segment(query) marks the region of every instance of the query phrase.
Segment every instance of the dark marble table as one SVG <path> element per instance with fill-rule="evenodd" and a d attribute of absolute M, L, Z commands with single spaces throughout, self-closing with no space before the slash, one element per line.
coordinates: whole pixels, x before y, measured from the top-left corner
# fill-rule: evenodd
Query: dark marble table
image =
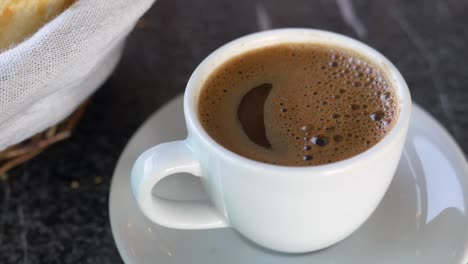
<path fill-rule="evenodd" d="M 458 141 L 466 154 L 468 147 L 468 0 L 413 0 L 409 1 L 387 0 L 369 1 L 347 0 L 234 1 L 226 0 L 158 0 L 130 36 L 120 65 L 112 76 L 95 95 L 84 119 L 79 125 L 73 138 L 52 147 L 40 156 L 8 173 L 7 177 L 0 177 L 0 263 L 122 263 L 110 231 L 108 215 L 108 199 L 109 185 L 116 162 L 127 141 L 142 122 L 163 104 L 183 91 L 190 74 L 201 60 L 217 47 L 237 37 L 264 29 L 283 27 L 310 27 L 338 32 L 362 40 L 380 51 L 396 64 L 408 82 L 414 101 L 424 107 L 442 123 Z"/>

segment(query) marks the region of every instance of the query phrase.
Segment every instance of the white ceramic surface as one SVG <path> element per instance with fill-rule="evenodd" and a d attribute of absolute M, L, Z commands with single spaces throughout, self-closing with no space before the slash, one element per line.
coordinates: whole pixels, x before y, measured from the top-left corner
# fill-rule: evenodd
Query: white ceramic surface
<path fill-rule="evenodd" d="M 244 263 L 267 264 L 411 264 L 466 264 L 468 260 L 468 193 L 468 168 L 465 157 L 454 141 L 440 125 L 425 112 L 416 106 L 413 107 L 413 115 L 403 155 L 394 178 L 385 196 L 377 209 L 367 221 L 351 236 L 329 248 L 311 254 L 282 254 L 258 247 L 230 229 L 196 230 L 176 230 L 158 226 L 144 216 L 138 208 L 130 190 L 130 171 L 133 163 L 140 153 L 149 147 L 164 142 L 183 139 L 186 135 L 182 106 L 182 97 L 178 97 L 154 114 L 136 133 L 123 152 L 115 170 L 110 193 L 110 217 L 113 234 L 120 253 L 126 263 L 139 264 L 153 263 L 162 264 L 235 264 Z M 206 196 L 198 178 L 182 174 L 164 180 L 154 191 L 156 195 L 170 199 L 206 201 Z"/>
<path fill-rule="evenodd" d="M 136 161 L 131 173 L 132 191 L 140 209 L 149 219 L 163 226 L 180 229 L 206 229 L 230 226 L 246 237 L 265 247 L 279 251 L 297 253 L 308 252 L 325 248 L 347 237 L 368 219 L 383 197 L 393 177 L 401 156 L 409 124 L 411 109 L 411 100 L 407 85 L 398 70 L 381 54 L 363 43 L 340 34 L 320 30 L 291 28 L 271 30 L 252 34 L 235 40 L 221 47 L 208 56 L 197 68 L 189 79 L 184 96 L 184 113 L 188 134 L 187 139 L 157 145 L 145 151 Z M 380 66 L 394 89 L 400 111 L 394 126 L 382 140 L 364 152 L 344 160 L 318 166 L 293 167 L 268 164 L 245 158 L 226 149 L 213 140 L 204 130 L 198 118 L 198 99 L 204 83 L 221 64 L 235 56 L 258 48 L 284 43 L 310 43 L 338 47 L 353 51 Z M 181 171 L 200 177 L 214 206 L 198 202 L 177 202 L 152 196 L 152 189 L 161 180 Z"/>

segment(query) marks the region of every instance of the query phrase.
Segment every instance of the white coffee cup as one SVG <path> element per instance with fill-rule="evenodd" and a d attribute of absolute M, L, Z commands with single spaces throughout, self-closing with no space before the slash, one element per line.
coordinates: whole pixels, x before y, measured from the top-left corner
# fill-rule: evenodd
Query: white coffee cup
<path fill-rule="evenodd" d="M 411 99 L 406 83 L 394 65 L 378 52 L 363 43 L 339 34 L 311 29 L 279 29 L 252 34 L 230 42 L 212 53 L 195 70 L 187 85 L 184 98 L 184 113 L 189 136 L 185 140 L 161 144 L 147 150 L 135 162 L 131 177 L 131 185 L 134 196 L 142 212 L 155 223 L 171 228 L 182 229 L 206 229 L 231 227 L 254 242 L 271 249 L 286 252 L 309 252 L 327 247 L 345 238 L 366 221 L 382 199 L 392 179 L 401 155 L 410 119 Z M 379 143 L 364 152 L 348 159 L 324 165 L 304 167 L 291 167 L 266 164 L 242 157 L 221 146 L 209 136 L 203 128 L 198 117 L 197 102 L 204 82 L 216 68 L 232 57 L 254 49 L 275 44 L 296 43 L 317 43 L 345 48 L 356 52 L 372 61 L 383 69 L 396 90 L 400 112 L 394 127 Z M 185 202 L 162 199 L 152 194 L 153 187 L 162 179 L 178 172 L 187 172 L 199 177 L 205 186 L 213 205 L 197 202 Z"/>

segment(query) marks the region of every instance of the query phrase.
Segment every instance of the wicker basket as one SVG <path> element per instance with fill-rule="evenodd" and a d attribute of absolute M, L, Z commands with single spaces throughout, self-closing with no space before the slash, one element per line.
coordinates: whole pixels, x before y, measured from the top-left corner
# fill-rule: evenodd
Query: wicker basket
<path fill-rule="evenodd" d="M 18 144 L 11 146 L 0 152 L 0 175 L 3 175 L 10 170 L 15 167 L 33 158 L 42 152 L 50 146 L 71 136 L 74 129 L 83 116 L 89 101 L 86 101 L 67 118 L 60 123 L 47 129 L 47 130 L 37 134 L 30 138 Z"/>

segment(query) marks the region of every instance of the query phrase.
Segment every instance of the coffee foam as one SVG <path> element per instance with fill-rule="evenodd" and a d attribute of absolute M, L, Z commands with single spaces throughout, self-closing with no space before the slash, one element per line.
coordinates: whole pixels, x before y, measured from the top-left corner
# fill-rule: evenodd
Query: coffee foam
<path fill-rule="evenodd" d="M 346 159 L 362 152 L 377 144 L 392 128 L 398 116 L 397 99 L 393 88 L 381 69 L 363 57 L 350 51 L 335 47 L 312 44 L 281 44 L 267 47 L 245 53 L 231 59 L 216 69 L 206 81 L 200 95 L 198 109 L 201 123 L 210 136 L 226 148 L 242 156 L 267 163 L 294 166 L 320 165 Z M 264 129 L 270 145 L 266 147 L 255 143 L 246 133 L 239 119 L 238 108 L 245 95 L 254 88 L 266 84 L 272 87 L 264 102 L 260 102 L 263 106 Z"/>

